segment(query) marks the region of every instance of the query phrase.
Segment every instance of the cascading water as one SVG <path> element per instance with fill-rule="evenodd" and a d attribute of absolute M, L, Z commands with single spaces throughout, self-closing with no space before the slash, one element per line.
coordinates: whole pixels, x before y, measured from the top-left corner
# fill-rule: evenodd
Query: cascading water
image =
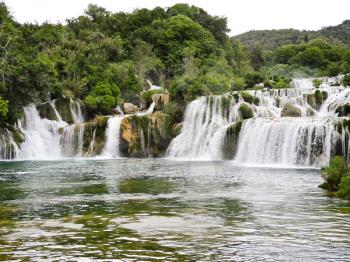
<path fill-rule="evenodd" d="M 12 135 L 11 134 L 8 130 L 4 129 L 6 130 L 0 130 L 1 131 L 0 138 L 0 159 L 12 159 L 17 157 L 18 151 L 19 151 L 18 146 L 13 139 Z"/>
<path fill-rule="evenodd" d="M 63 129 L 60 141 L 61 146 L 62 150 L 62 155 L 66 157 L 82 157 L 83 153 L 83 142 L 84 128 L 84 124 L 74 124 L 76 125 L 71 125 Z"/>
<path fill-rule="evenodd" d="M 349 159 L 349 132 L 347 124 L 343 125 L 343 122 L 348 120 L 336 117 L 336 109 L 339 105 L 350 104 L 350 89 L 339 86 L 332 86 L 328 84 L 340 81 L 332 79 L 323 79 L 324 83 L 317 89 L 313 86 L 312 79 L 295 79 L 292 84 L 295 88 L 275 90 L 255 90 L 245 92 L 254 97 L 254 102 L 245 103 L 247 95 L 240 93 L 233 93 L 227 104 L 230 95 L 206 97 L 202 97 L 190 103 L 187 108 L 185 115 L 182 132 L 172 142 L 168 149 L 168 157 L 195 159 L 223 159 L 223 148 L 227 147 L 227 133 L 233 125 L 242 119 L 240 108 L 243 103 L 253 111 L 253 117 L 242 123 L 238 138 L 231 141 L 239 142 L 235 153 L 234 162 L 239 163 L 266 165 L 291 165 L 314 166 L 319 167 L 327 164 L 332 156 L 336 154 L 341 154 Z M 288 108 L 293 111 L 294 117 L 288 117 Z M 340 130 L 339 125 L 343 126 Z"/>
<path fill-rule="evenodd" d="M 81 104 L 77 101 L 71 99 L 70 102 L 70 109 L 73 117 L 74 123 L 83 123 L 84 121 L 84 119 L 80 105 Z"/>
<path fill-rule="evenodd" d="M 284 118 L 262 119 L 248 119 L 243 125 L 240 134 L 237 155 L 235 160 L 237 163 L 260 164 L 300 165 L 309 166 L 319 166 L 330 161 L 332 135 L 334 128 L 334 121 L 330 118 L 323 119 L 313 118 L 300 118 L 296 120 L 292 118 Z"/>
<path fill-rule="evenodd" d="M 39 113 L 35 106 L 33 105 L 24 108 L 24 118 L 22 121 L 18 121 L 18 126 L 25 138 L 25 141 L 20 145 L 20 149 L 18 153 L 17 158 L 24 159 L 53 159 L 61 157 L 60 136 L 59 132 L 59 128 L 66 126 L 66 123 L 62 121 L 54 121 L 40 118 Z"/>
<path fill-rule="evenodd" d="M 106 134 L 106 141 L 105 146 L 102 152 L 102 157 L 112 158 L 116 158 L 119 157 L 119 151 L 120 131 L 120 127 L 123 117 L 124 116 L 116 116 L 109 118 L 107 125 Z"/>
<path fill-rule="evenodd" d="M 185 114 L 185 119 L 182 132 L 171 143 L 168 149 L 168 156 L 181 158 L 220 159 L 221 157 L 221 153 L 215 145 L 219 145 L 224 136 L 225 130 L 225 126 L 231 119 L 231 122 L 237 120 L 238 114 L 232 114 L 228 115 L 228 113 L 222 105 L 223 98 L 220 96 L 216 96 L 209 98 L 203 97 L 190 103 Z"/>

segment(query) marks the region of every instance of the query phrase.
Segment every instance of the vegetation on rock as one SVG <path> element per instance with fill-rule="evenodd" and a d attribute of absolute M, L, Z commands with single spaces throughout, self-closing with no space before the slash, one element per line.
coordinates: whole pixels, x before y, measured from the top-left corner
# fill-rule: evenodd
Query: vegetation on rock
<path fill-rule="evenodd" d="M 329 165 L 323 169 L 323 177 L 325 182 L 318 187 L 320 187 L 327 190 L 331 193 L 338 197 L 350 200 L 350 168 L 346 160 L 343 157 L 337 156 L 331 160 Z"/>

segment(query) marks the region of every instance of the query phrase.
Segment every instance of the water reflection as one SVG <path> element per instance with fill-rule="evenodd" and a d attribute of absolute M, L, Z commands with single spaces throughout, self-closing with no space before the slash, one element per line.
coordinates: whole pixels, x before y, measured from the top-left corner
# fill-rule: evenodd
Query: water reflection
<path fill-rule="evenodd" d="M 95 161 L 17 162 L 0 163 L 0 260 L 25 259 L 75 260 L 81 258 L 103 259 L 168 260 L 227 260 L 241 261 L 261 259 L 270 260 L 340 260 L 350 257 L 350 207 L 346 202 L 329 198 L 316 186 L 321 182 L 318 170 L 292 170 L 241 168 L 222 162 L 203 162 L 199 163 L 152 160 L 129 159 L 125 160 Z"/>

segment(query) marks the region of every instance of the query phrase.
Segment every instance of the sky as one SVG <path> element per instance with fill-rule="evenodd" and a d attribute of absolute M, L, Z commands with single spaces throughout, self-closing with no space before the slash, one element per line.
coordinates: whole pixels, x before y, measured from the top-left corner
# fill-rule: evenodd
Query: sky
<path fill-rule="evenodd" d="M 0 0 L 5 2 L 9 8 L 12 14 L 18 22 L 36 22 L 41 23 L 46 21 L 54 23 L 59 22 L 64 23 L 66 19 L 76 17 L 82 14 L 90 2 L 91 3 L 104 7 L 108 10 L 114 12 L 122 11 L 129 12 L 137 8 L 153 8 L 157 6 L 168 7 L 176 3 L 186 3 L 204 8 L 210 15 L 226 16 L 228 19 L 228 26 L 231 30 L 230 35 L 236 35 L 251 30 L 270 29 L 293 28 L 297 29 L 318 30 L 325 26 L 336 25 L 347 19 L 350 19 L 350 0 L 216 0 L 212 1 L 194 0 L 131 0 Z"/>

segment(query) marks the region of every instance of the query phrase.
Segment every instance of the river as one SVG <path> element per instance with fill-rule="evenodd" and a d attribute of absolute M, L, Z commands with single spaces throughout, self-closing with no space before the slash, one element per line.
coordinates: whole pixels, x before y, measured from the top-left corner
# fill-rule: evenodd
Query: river
<path fill-rule="evenodd" d="M 236 166 L 230 161 L 211 161 L 205 162 L 175 161 L 163 159 L 128 159 L 110 160 L 73 159 L 57 161 L 20 161 L 0 162 L 0 260 L 61 260 L 72 261 L 104 259 L 109 260 L 138 261 L 163 260 L 170 261 L 207 260 L 224 261 L 350 261 L 350 206 L 347 202 L 325 196 L 324 191 L 317 187 L 322 181 L 319 169 L 286 169 Z"/>

